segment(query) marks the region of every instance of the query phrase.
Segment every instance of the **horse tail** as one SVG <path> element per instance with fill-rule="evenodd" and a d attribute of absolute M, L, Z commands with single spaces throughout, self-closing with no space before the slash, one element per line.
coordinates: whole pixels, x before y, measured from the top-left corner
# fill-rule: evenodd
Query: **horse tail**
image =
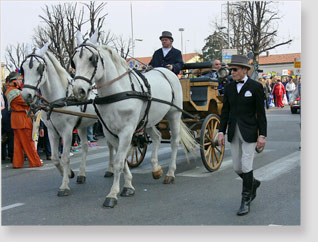
<path fill-rule="evenodd" d="M 199 144 L 195 139 L 189 128 L 185 125 L 183 121 L 180 121 L 180 141 L 184 151 L 185 152 L 188 163 L 189 163 L 189 159 L 188 154 L 189 153 L 193 154 L 197 147 L 199 147 Z"/>

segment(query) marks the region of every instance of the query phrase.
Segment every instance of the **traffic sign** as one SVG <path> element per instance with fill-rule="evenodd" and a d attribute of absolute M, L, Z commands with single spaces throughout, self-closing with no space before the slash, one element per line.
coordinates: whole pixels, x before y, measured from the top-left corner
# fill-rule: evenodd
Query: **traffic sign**
<path fill-rule="evenodd" d="M 298 68 L 297 69 L 301 68 L 301 63 L 300 58 L 295 58 L 294 61 L 294 68 Z"/>
<path fill-rule="evenodd" d="M 231 61 L 232 55 L 236 55 L 237 53 L 237 49 L 222 49 L 222 62 L 227 64 L 230 63 L 231 63 Z"/>

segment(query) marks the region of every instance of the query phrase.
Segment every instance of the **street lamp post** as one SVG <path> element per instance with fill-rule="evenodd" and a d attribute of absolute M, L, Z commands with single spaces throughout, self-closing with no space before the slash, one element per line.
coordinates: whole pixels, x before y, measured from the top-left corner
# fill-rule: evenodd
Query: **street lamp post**
<path fill-rule="evenodd" d="M 134 38 L 133 44 L 135 48 L 135 42 L 138 41 L 140 42 L 144 40 L 141 38 L 136 38 L 135 40 Z M 133 57 L 134 57 L 134 56 L 133 55 Z"/>
<path fill-rule="evenodd" d="M 187 52 L 186 45 L 187 47 L 187 42 L 189 42 L 189 40 L 186 40 L 185 43 L 185 54 L 187 54 Z"/>
<path fill-rule="evenodd" d="M 131 36 L 132 44 L 132 56 L 134 59 L 134 42 L 133 27 L 133 15 L 132 6 L 132 2 L 130 2 L 131 19 L 131 34 L 132 38 Z"/>
<path fill-rule="evenodd" d="M 226 4 L 227 8 L 227 26 L 228 24 L 227 29 L 227 37 L 228 45 L 228 49 L 230 49 L 230 22 L 229 18 L 230 4 L 228 0 Z M 222 4 L 221 5 L 221 25 L 222 27 L 222 8 L 225 4 L 226 3 Z M 225 28 L 227 28 L 223 26 L 222 28 L 221 26 L 221 29 Z"/>
<path fill-rule="evenodd" d="M 184 28 L 179 28 L 179 30 L 181 33 L 181 52 L 183 52 L 183 37 L 182 33 L 184 30 Z"/>

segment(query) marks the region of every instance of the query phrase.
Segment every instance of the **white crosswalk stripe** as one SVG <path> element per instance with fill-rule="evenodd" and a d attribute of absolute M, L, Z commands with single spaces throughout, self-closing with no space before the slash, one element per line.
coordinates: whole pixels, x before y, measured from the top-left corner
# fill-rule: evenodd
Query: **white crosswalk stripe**
<path fill-rule="evenodd" d="M 196 177 L 207 177 L 212 176 L 215 172 L 219 172 L 226 169 L 231 166 L 232 166 L 232 161 L 231 157 L 230 157 L 223 159 L 221 166 L 217 171 L 213 172 L 209 172 L 203 165 L 192 170 L 187 171 L 177 174 L 177 176 L 181 176 Z M 257 154 L 258 156 L 263 155 L 272 151 L 271 149 L 264 149 L 263 153 Z"/>
<path fill-rule="evenodd" d="M 300 166 L 300 153 L 301 152 L 297 151 L 296 152 L 281 158 L 270 163 L 254 171 L 254 176 L 258 179 L 262 181 L 267 181 L 272 180 L 282 174 L 287 173 L 292 169 L 298 166 Z"/>
<path fill-rule="evenodd" d="M 256 177 L 262 181 L 265 181 L 273 179 L 281 174 L 286 172 L 300 164 L 300 152 L 298 151 L 274 161 L 258 169 L 254 170 L 255 177 Z M 94 150 L 105 150 L 102 152 L 90 152 L 87 159 L 86 173 L 93 172 L 107 169 L 109 160 L 109 154 L 106 146 L 100 146 Z M 214 172 L 209 172 L 202 164 L 192 169 L 176 174 L 176 176 L 193 177 L 206 177 L 213 176 Z M 151 153 L 151 149 L 148 149 L 147 153 L 141 165 L 130 171 L 134 174 L 146 174 L 152 172 L 152 165 L 150 161 Z M 171 146 L 164 146 L 158 150 L 159 159 L 159 163 L 162 168 L 168 167 L 170 162 L 170 155 L 166 156 L 171 152 Z M 215 172 L 220 172 L 233 166 L 231 156 L 229 156 L 224 158 L 220 168 Z M 71 157 L 71 166 L 74 172 L 79 172 L 79 164 L 81 161 L 81 154 L 75 157 Z M 177 165 L 186 161 L 186 156 L 181 147 L 179 147 L 177 158 Z M 47 164 L 40 168 L 29 168 L 27 169 L 45 170 L 56 169 L 53 164 Z M 193 155 L 189 155 L 190 161 L 201 159 L 200 152 L 198 151 Z M 261 153 L 255 156 L 262 156 L 274 150 L 266 149 Z M 161 160 L 163 154 L 165 158 Z M 229 150 L 228 146 L 225 150 Z"/>

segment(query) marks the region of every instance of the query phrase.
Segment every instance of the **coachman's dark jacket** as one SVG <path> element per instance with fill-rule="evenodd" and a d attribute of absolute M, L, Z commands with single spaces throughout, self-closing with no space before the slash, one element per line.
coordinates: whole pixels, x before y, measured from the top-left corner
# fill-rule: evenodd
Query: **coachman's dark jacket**
<path fill-rule="evenodd" d="M 182 56 L 181 51 L 172 47 L 172 48 L 164 58 L 162 48 L 156 50 L 152 57 L 152 59 L 149 64 L 150 65 L 153 67 L 164 67 L 169 64 L 170 64 L 173 66 L 173 70 L 172 71 L 177 75 L 178 75 L 184 64 L 182 58 Z"/>
<path fill-rule="evenodd" d="M 256 142 L 259 135 L 267 136 L 267 123 L 264 106 L 264 93 L 262 84 L 259 83 L 249 78 L 248 79 L 241 89 L 239 93 L 237 93 L 236 81 L 233 81 L 225 87 L 220 127 L 219 128 L 219 132 L 225 133 L 228 125 L 228 141 L 231 142 L 233 138 L 235 131 L 236 125 L 237 123 L 239 128 L 242 136 L 245 142 L 251 143 Z"/>

